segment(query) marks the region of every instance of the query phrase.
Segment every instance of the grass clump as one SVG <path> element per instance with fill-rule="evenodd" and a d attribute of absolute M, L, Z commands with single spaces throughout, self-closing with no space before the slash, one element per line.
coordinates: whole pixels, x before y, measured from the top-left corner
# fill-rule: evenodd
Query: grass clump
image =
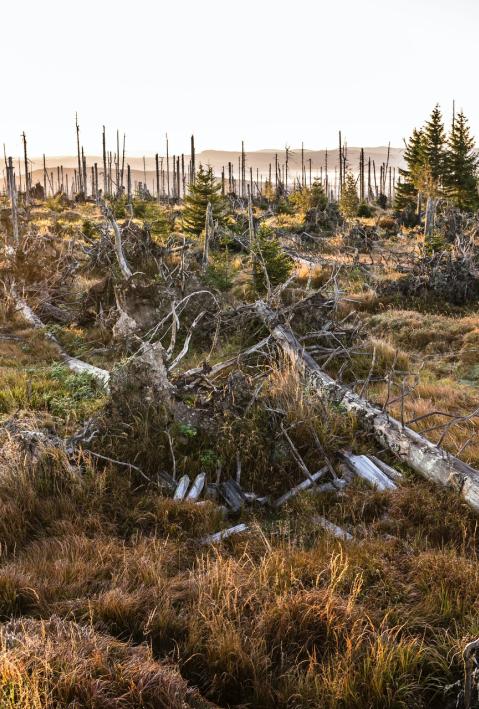
<path fill-rule="evenodd" d="M 59 363 L 46 368 L 29 368 L 25 370 L 19 370 L 13 369 L 0 371 L 0 378 L 2 385 L 0 392 L 0 412 L 8 414 L 20 409 L 28 409 L 38 412 L 44 411 L 61 418 L 68 418 L 72 417 L 78 420 L 87 417 L 104 402 L 104 394 L 93 377 L 88 373 L 75 373 Z"/>

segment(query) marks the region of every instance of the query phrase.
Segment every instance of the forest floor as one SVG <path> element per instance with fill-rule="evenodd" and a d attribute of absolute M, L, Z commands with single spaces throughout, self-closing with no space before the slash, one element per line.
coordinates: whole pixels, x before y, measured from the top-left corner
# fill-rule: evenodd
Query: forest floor
<path fill-rule="evenodd" d="M 57 707 L 454 707 L 463 680 L 463 646 L 479 635 L 479 574 L 477 516 L 457 493 L 425 480 L 381 447 L 342 405 L 322 401 L 296 365 L 279 354 L 272 342 L 211 377 L 209 368 L 239 354 L 270 334 L 249 307 L 257 298 L 250 256 L 239 248 L 213 249 L 208 270 L 201 270 L 201 246 L 192 242 L 181 288 L 174 273 L 182 269 L 179 226 L 182 208 L 151 205 L 123 231 L 125 251 L 137 279 L 133 292 L 121 280 L 112 243 L 101 230 L 106 220 L 94 203 L 67 206 L 53 200 L 33 206 L 24 220 L 25 242 L 14 268 L 15 287 L 46 325 L 34 329 L 16 308 L 11 289 L 12 268 L 5 257 L 1 270 L 5 288 L 0 325 L 0 642 L 0 706 L 24 708 Z M 282 247 L 295 258 L 293 277 L 277 298 L 276 307 L 291 313 L 290 326 L 328 372 L 376 403 L 473 467 L 479 468 L 479 311 L 477 303 L 455 304 L 434 296 L 406 295 L 394 288 L 422 249 L 417 230 L 400 228 L 390 216 L 360 220 L 363 227 L 377 228 L 379 236 L 370 250 L 358 248 L 345 228 L 310 238 L 300 230 L 305 215 L 269 215 L 257 209 L 255 214 L 279 234 Z M 209 484 L 239 479 L 242 490 L 274 500 L 304 480 L 301 462 L 313 473 L 328 464 L 340 475 L 346 471 L 344 452 L 375 455 L 402 474 L 394 490 L 378 491 L 352 475 L 345 490 L 305 491 L 281 505 L 250 503 L 232 513 L 210 490 L 199 503 L 174 499 L 163 480 L 205 473 Z M 172 364 L 191 334 L 190 347 L 167 377 L 175 391 L 165 391 L 163 402 L 148 398 L 149 384 L 134 390 L 140 340 L 160 338 Z M 111 372 L 110 392 L 89 374 L 71 372 L 51 336 L 69 355 Z M 120 306 L 143 325 L 131 339 L 114 335 Z M 207 536 L 243 522 L 248 529 L 215 544 L 205 544 Z M 316 333 L 328 323 L 342 343 L 338 350 Z M 335 537 L 317 521 L 323 517 L 347 533 L 347 538 Z M 96 434 L 65 446 L 89 422 Z M 176 341 L 172 336 L 171 302 L 176 302 L 179 324 Z M 195 379 L 182 373 L 209 363 Z M 151 239 L 140 240 L 146 218 Z M 202 310 L 206 313 L 197 328 L 191 325 Z"/>

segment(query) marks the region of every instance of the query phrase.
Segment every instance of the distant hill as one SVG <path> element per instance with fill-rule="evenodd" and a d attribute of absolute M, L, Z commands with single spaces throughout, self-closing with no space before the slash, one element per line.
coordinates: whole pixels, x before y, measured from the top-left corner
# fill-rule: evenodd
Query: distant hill
<path fill-rule="evenodd" d="M 277 154 L 279 164 L 285 164 L 285 153 L 284 149 L 268 149 L 246 152 L 246 163 L 248 175 L 250 166 L 253 170 L 255 180 L 257 172 L 264 179 L 268 176 L 270 163 L 274 172 L 275 155 Z M 196 164 L 211 165 L 216 175 L 220 176 L 223 166 L 227 175 L 228 161 L 233 164 L 234 176 L 238 176 L 238 162 L 241 155 L 240 151 L 205 150 L 196 154 Z M 144 157 L 126 155 L 125 162 L 131 166 L 133 182 L 144 181 L 146 170 L 146 181 L 151 190 L 155 183 L 155 157 L 150 155 Z M 62 165 L 65 173 L 71 182 L 77 163 L 77 156 L 64 155 L 46 157 L 47 170 L 54 173 L 54 184 L 57 180 L 57 168 Z M 304 158 L 307 175 L 309 175 L 310 161 L 312 178 L 319 174 L 322 166 L 324 172 L 326 161 L 326 151 L 304 149 Z M 366 165 L 369 158 L 374 161 L 379 177 L 379 166 L 387 160 L 388 146 L 364 147 Z M 301 172 L 301 148 L 292 148 L 289 157 L 289 173 L 292 179 Z M 360 147 L 347 147 L 348 164 L 354 173 L 358 170 Z M 394 168 L 403 166 L 403 149 L 391 147 L 389 158 L 389 165 Z M 328 174 L 334 177 L 334 172 L 338 167 L 338 149 L 327 150 Z M 34 182 L 43 180 L 43 158 L 34 158 L 32 162 Z M 96 161 L 100 175 L 103 170 L 102 157 L 98 155 L 87 156 L 89 180 L 91 167 Z M 188 153 L 184 157 L 186 171 L 190 157 Z M 162 155 L 163 161 L 163 169 L 166 170 L 166 157 Z M 170 173 L 172 170 L 172 156 L 170 156 Z"/>

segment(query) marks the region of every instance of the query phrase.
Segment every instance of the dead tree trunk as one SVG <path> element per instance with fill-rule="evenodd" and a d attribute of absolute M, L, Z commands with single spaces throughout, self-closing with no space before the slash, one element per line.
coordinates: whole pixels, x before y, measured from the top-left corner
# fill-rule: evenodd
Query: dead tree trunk
<path fill-rule="evenodd" d="M 438 200 L 428 195 L 426 206 L 425 220 L 424 231 L 424 236 L 426 240 L 431 237 L 433 233 L 434 228 L 435 216 L 437 205 Z"/>
<path fill-rule="evenodd" d="M 105 126 L 103 126 L 102 141 L 103 166 L 103 197 L 105 198 L 108 193 L 108 177 L 107 168 L 106 145 L 106 139 Z"/>
<path fill-rule="evenodd" d="M 113 215 L 112 211 L 108 207 L 104 206 L 104 213 L 114 232 L 115 238 L 115 250 L 119 266 L 124 279 L 127 280 L 132 277 L 132 272 L 129 266 L 123 251 L 121 230 Z"/>
<path fill-rule="evenodd" d="M 76 125 L 77 151 L 78 178 L 79 182 L 78 185 L 78 189 L 79 193 L 83 193 L 82 177 L 83 175 L 80 148 L 79 127 L 77 113 L 75 117 Z"/>
<path fill-rule="evenodd" d="M 249 192 L 248 197 L 248 245 L 250 249 L 255 241 L 255 231 L 254 218 L 253 211 L 252 198 L 251 192 Z"/>
<path fill-rule="evenodd" d="M 22 137 L 23 141 L 24 153 L 25 182 L 25 204 L 28 205 L 30 201 L 30 185 L 28 160 L 26 135 L 24 131 Z"/>
<path fill-rule="evenodd" d="M 205 224 L 205 240 L 202 261 L 202 265 L 204 272 L 208 268 L 209 258 L 209 247 L 210 241 L 214 233 L 214 223 L 213 219 L 212 206 L 210 202 L 208 202 L 206 213 Z"/>
<path fill-rule="evenodd" d="M 18 213 L 17 195 L 15 175 L 12 157 L 8 157 L 7 178 L 7 182 L 11 206 L 11 213 L 13 233 L 14 250 L 16 251 L 19 245 L 20 240 L 19 236 Z"/>
<path fill-rule="evenodd" d="M 470 466 L 433 444 L 420 434 L 409 428 L 360 396 L 341 385 L 324 372 L 309 354 L 305 352 L 289 327 L 279 324 L 276 314 L 262 301 L 257 301 L 256 311 L 270 331 L 275 340 L 287 355 L 301 366 L 320 395 L 328 399 L 339 400 L 347 411 L 355 413 L 365 428 L 371 431 L 380 444 L 388 449 L 426 479 L 456 490 L 475 511 L 479 512 L 479 472 Z"/>

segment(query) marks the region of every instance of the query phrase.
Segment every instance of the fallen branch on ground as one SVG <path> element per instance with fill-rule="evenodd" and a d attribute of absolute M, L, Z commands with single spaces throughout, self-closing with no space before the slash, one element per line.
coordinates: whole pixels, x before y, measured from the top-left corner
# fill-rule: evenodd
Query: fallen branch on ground
<path fill-rule="evenodd" d="M 77 373 L 87 373 L 98 381 L 107 389 L 110 376 L 109 372 L 71 356 L 64 351 L 56 337 L 51 333 L 45 331 L 45 337 L 56 347 L 60 358 L 68 368 Z M 45 329 L 45 325 L 41 320 L 33 311 L 23 298 L 21 298 L 13 286 L 10 289 L 10 293 L 14 301 L 16 309 L 31 326 L 36 329 Z"/>

